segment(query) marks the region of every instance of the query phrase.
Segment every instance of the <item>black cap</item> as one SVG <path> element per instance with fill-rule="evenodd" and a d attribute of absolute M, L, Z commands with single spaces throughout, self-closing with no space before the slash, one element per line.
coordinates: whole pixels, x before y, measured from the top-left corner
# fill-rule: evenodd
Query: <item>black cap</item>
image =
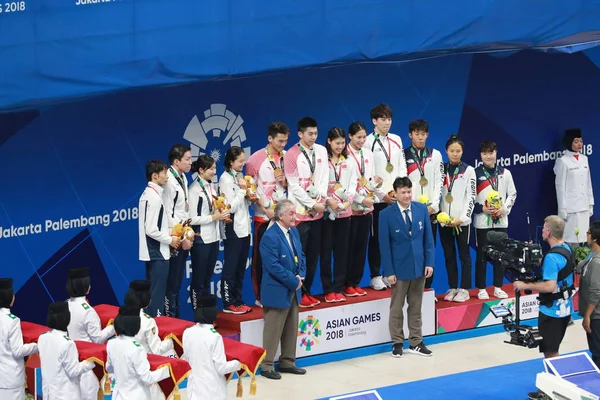
<path fill-rule="evenodd" d="M 582 134 L 581 129 L 577 128 L 573 128 L 575 129 L 568 129 L 566 130 L 562 140 L 563 145 L 567 148 L 567 149 L 572 151 L 572 144 L 575 138 L 581 138 Z"/>
<path fill-rule="evenodd" d="M 82 268 L 78 268 L 70 269 L 68 272 L 68 278 L 70 279 L 74 279 L 89 278 L 90 276 L 89 268 L 88 267 L 84 267 Z"/>
<path fill-rule="evenodd" d="M 48 313 L 51 314 L 58 314 L 69 313 L 69 310 L 68 303 L 64 301 L 59 301 L 61 302 L 55 302 L 50 304 L 48 308 Z"/>
<path fill-rule="evenodd" d="M 0 278 L 0 290 L 8 290 L 13 288 L 13 279 L 11 278 Z"/>
<path fill-rule="evenodd" d="M 135 280 L 130 282 L 129 289 L 134 290 L 132 291 L 145 292 L 150 291 L 150 282 L 146 280 Z"/>
<path fill-rule="evenodd" d="M 206 295 L 204 296 L 198 296 L 196 302 L 197 308 L 205 308 L 216 307 L 217 305 L 216 296 L 214 295 Z"/>
<path fill-rule="evenodd" d="M 119 313 L 117 313 L 121 316 L 128 317 L 135 317 L 135 316 L 139 317 L 140 315 L 140 309 L 126 306 L 121 306 L 119 309 Z"/>

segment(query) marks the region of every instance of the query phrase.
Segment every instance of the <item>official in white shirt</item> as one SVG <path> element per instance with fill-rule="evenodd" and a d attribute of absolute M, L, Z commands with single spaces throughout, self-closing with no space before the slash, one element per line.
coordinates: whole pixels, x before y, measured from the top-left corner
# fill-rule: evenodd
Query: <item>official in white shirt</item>
<path fill-rule="evenodd" d="M 226 153 L 224 161 L 225 172 L 221 176 L 219 182 L 220 191 L 224 195 L 231 207 L 230 212 L 232 222 L 225 224 L 224 253 L 224 259 L 221 283 L 221 293 L 223 301 L 223 309 L 224 313 L 243 314 L 250 312 L 251 308 L 244 304 L 242 297 L 242 288 L 250 246 L 251 220 L 249 210 L 251 203 L 246 194 L 247 186 L 242 174 L 242 170 L 245 163 L 245 152 L 240 146 L 231 146 Z"/>
<path fill-rule="evenodd" d="M 573 246 L 586 241 L 586 233 L 589 227 L 590 218 L 593 214 L 594 200 L 591 177 L 591 172 L 587 156 L 581 153 L 583 149 L 581 129 L 568 129 L 562 139 L 566 150 L 563 156 L 556 160 L 554 168 L 558 208 L 558 215 L 565 221 L 564 241 Z"/>
<path fill-rule="evenodd" d="M 126 307 L 140 309 L 140 329 L 134 339 L 143 346 L 147 353 L 167 356 L 174 355 L 173 351 L 174 345 L 172 339 L 168 338 L 163 341 L 160 340 L 158 328 L 155 319 L 144 312 L 150 301 L 150 285 L 149 281 L 143 280 L 135 280 L 130 282 L 129 289 L 125 296 L 124 303 Z"/>
<path fill-rule="evenodd" d="M 178 248 L 180 239 L 171 235 L 168 225 L 167 212 L 162 201 L 163 188 L 169 179 L 167 165 L 161 160 L 152 160 L 146 166 L 147 186 L 139 200 L 139 259 L 146 262 L 146 277 L 151 283 L 151 300 L 148 312 L 151 316 L 163 315 L 164 311 L 169 269 L 170 251 L 169 247 Z"/>
<path fill-rule="evenodd" d="M 67 302 L 55 302 L 50 304 L 48 309 L 47 326 L 52 330 L 41 335 L 38 342 L 41 366 L 43 400 L 82 400 L 80 388 L 80 377 L 85 373 L 92 370 L 96 364 L 90 361 L 79 361 L 79 355 L 75 343 L 67 334 L 67 330 L 70 320 L 69 306 Z"/>
<path fill-rule="evenodd" d="M 190 364 L 192 371 L 188 378 L 187 392 L 188 400 L 202 400 L 206 399 L 217 400 L 227 400 L 227 383 L 224 375 L 240 370 L 240 363 L 236 360 L 227 361 L 222 337 L 214 328 L 213 324 L 216 319 L 218 311 L 214 294 L 197 298 L 197 307 L 195 311 L 195 325 L 186 329 L 183 335 L 183 343 L 184 353 L 182 358 Z"/>
<path fill-rule="evenodd" d="M 171 166 L 169 168 L 169 178 L 166 184 L 162 195 L 164 206 L 167 212 L 169 231 L 172 231 L 174 226 L 179 223 L 182 223 L 189 219 L 189 206 L 188 183 L 186 173 L 189 173 L 192 165 L 191 154 L 191 148 L 187 145 L 181 144 L 177 144 L 171 147 L 168 155 Z M 181 242 L 181 247 L 171 255 L 169 263 L 169 272 L 167 282 L 167 290 L 165 302 L 165 315 L 172 317 L 179 318 L 180 312 L 180 306 L 179 295 L 183 280 L 186 262 L 189 254 L 189 250 L 193 243 L 186 239 Z"/>
<path fill-rule="evenodd" d="M 13 288 L 13 280 L 10 278 L 0 278 L 0 399 L 5 400 L 25 400 L 25 394 L 24 384 L 25 380 L 25 365 L 24 358 L 32 354 L 37 353 L 38 349 L 37 344 L 33 343 L 29 344 L 24 344 L 21 328 L 20 319 L 10 312 L 10 308 L 14 303 L 15 298 Z"/>
<path fill-rule="evenodd" d="M 407 168 L 401 137 L 390 132 L 392 121 L 392 110 L 387 104 L 379 104 L 372 108 L 370 114 L 375 130 L 368 136 L 364 146 L 373 153 L 374 163 L 374 175 L 381 177 L 383 181 L 381 189 L 384 194 L 382 198 L 377 198 L 374 206 L 373 217 L 373 228 L 369 243 L 368 258 L 371 271 L 371 287 L 376 290 L 383 290 L 392 286 L 381 275 L 381 261 L 378 237 L 379 213 L 390 204 L 395 204 L 395 198 L 387 193 L 393 192 L 393 183 L 397 177 L 407 177 Z"/>
<path fill-rule="evenodd" d="M 115 383 L 112 394 L 112 400 L 146 400 L 151 398 L 150 384 L 151 385 L 169 377 L 169 368 L 161 368 L 155 371 L 150 371 L 150 365 L 144 347 L 134 339 L 140 330 L 141 320 L 138 308 L 121 307 L 119 313 L 114 322 L 117 337 L 109 341 L 107 345 L 107 356 L 106 371 L 114 375 Z"/>
<path fill-rule="evenodd" d="M 91 287 L 89 267 L 69 269 L 66 290 L 70 297 L 68 301 L 69 309 L 71 315 L 70 322 L 67 329 L 69 336 L 72 340 L 76 340 L 104 344 L 110 337 L 114 336 L 114 328 L 112 324 L 102 330 L 100 318 L 94 309 L 88 302 L 85 296 L 88 295 Z M 83 400 L 96 400 L 99 387 L 99 382 L 93 371 L 89 371 L 81 376 L 81 394 Z"/>

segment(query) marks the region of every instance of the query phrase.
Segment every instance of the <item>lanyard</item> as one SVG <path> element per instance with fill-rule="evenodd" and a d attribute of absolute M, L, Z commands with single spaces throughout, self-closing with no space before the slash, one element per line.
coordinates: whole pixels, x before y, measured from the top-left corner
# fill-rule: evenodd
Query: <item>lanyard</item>
<path fill-rule="evenodd" d="M 272 156 L 269 151 L 268 148 L 265 148 L 265 151 L 267 155 L 269 161 L 273 169 L 274 170 L 278 169 L 278 168 Z M 280 167 L 278 167 L 282 170 L 284 169 L 283 156 L 285 154 L 282 150 L 279 161 L 280 161 Z"/>
<path fill-rule="evenodd" d="M 177 181 L 182 189 L 184 193 L 185 202 L 187 205 L 188 200 L 188 196 L 186 188 L 182 178 L 180 176 L 171 166 L 169 169 L 173 176 Z"/>
<path fill-rule="evenodd" d="M 350 149 L 350 153 L 354 158 L 357 164 L 357 166 L 361 175 L 361 177 L 364 177 L 365 171 L 365 166 L 363 153 L 362 149 L 359 151 L 361 159 L 360 164 L 358 160 L 358 159 L 354 153 L 353 149 L 351 147 Z"/>
<path fill-rule="evenodd" d="M 152 186 L 148 185 L 147 188 L 149 188 L 156 192 L 156 193 L 160 198 L 160 195 L 156 189 Z"/>
<path fill-rule="evenodd" d="M 213 211 L 212 193 L 212 189 L 210 183 L 208 184 L 210 192 L 211 192 L 211 197 L 209 197 L 205 187 L 200 178 L 199 176 L 197 179 L 197 180 L 207 200 L 209 208 L 209 212 L 212 213 Z"/>
<path fill-rule="evenodd" d="M 484 174 L 485 175 L 493 190 L 496 191 L 498 190 L 498 172 L 497 165 L 494 169 L 493 176 L 490 176 L 490 175 L 487 171 L 485 166 L 482 167 Z"/>
<path fill-rule="evenodd" d="M 428 152 L 426 146 L 423 150 L 420 157 L 414 146 L 410 146 L 410 150 L 414 157 L 417 161 L 417 165 L 421 176 L 422 178 L 424 175 L 424 167 Z"/>
<path fill-rule="evenodd" d="M 313 149 L 312 156 L 312 162 L 303 146 L 300 144 L 298 144 L 299 147 L 302 152 L 307 160 L 309 164 L 310 172 L 311 170 L 311 175 L 314 175 L 314 173 L 316 165 L 316 157 L 315 152 Z"/>
<path fill-rule="evenodd" d="M 331 159 L 329 159 L 329 162 L 332 168 L 333 168 L 334 176 L 336 183 L 340 183 L 341 176 L 342 172 L 342 168 L 343 162 L 346 159 L 342 156 L 340 156 L 338 162 L 334 165 Z M 337 165 L 339 165 L 339 170 L 335 170 Z"/>
<path fill-rule="evenodd" d="M 454 184 L 460 168 L 459 168 L 462 163 L 463 162 L 459 162 L 459 163 L 456 167 L 450 179 L 449 185 L 448 188 L 448 192 L 451 193 Z M 449 166 L 452 164 L 448 163 L 446 166 L 446 171 L 448 171 Z"/>
<path fill-rule="evenodd" d="M 392 142 L 397 145 L 400 150 L 401 146 L 396 142 L 390 138 L 386 136 L 387 138 L 388 149 L 387 152 L 381 141 L 380 138 L 379 140 L 380 135 L 376 133 L 374 134 L 375 140 L 372 146 L 371 151 L 374 151 L 375 144 L 379 144 L 382 150 L 387 161 L 387 163 L 390 163 L 391 157 L 391 146 L 390 142 Z"/>

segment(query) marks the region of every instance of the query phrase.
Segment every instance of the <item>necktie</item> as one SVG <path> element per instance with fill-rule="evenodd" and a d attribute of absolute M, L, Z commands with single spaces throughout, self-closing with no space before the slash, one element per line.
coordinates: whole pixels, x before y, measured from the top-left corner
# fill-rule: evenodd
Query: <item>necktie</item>
<path fill-rule="evenodd" d="M 412 233 L 412 223 L 411 219 L 409 215 L 409 211 L 407 208 L 405 211 L 404 209 L 405 219 L 405 223 L 406 223 L 409 235 L 413 234 Z"/>

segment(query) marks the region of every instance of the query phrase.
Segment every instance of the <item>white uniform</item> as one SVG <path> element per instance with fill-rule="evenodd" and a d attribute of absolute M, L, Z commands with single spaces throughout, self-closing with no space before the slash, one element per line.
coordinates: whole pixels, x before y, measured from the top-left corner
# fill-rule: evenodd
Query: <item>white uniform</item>
<path fill-rule="evenodd" d="M 567 150 L 561 158 L 557 159 L 554 168 L 558 208 L 558 215 L 566 221 L 563 237 L 564 241 L 568 243 L 580 243 L 586 241 L 586 233 L 589 227 L 589 220 L 593 213 L 594 199 L 592 187 L 591 176 L 588 159 L 585 155 Z"/>
<path fill-rule="evenodd" d="M 91 371 L 95 365 L 92 361 L 85 361 L 79 362 L 79 355 L 74 341 L 70 339 L 65 331 L 53 330 L 40 336 L 38 343 L 42 375 L 42 391 L 44 400 L 78 400 L 82 399 L 80 389 L 80 376 L 86 372 Z"/>
<path fill-rule="evenodd" d="M 425 195 L 429 198 L 429 202 L 435 213 L 440 211 L 441 192 L 444 181 L 444 166 L 441 153 L 437 150 L 426 147 L 418 151 L 411 146 L 404 150 L 407 167 L 407 174 L 412 183 L 412 197 L 413 201 L 418 202 L 421 195 Z M 427 182 L 425 186 L 421 186 L 422 173 Z"/>
<path fill-rule="evenodd" d="M 142 345 L 144 349 L 147 353 L 152 354 L 167 356 L 174 354 L 173 351 L 174 345 L 172 339 L 167 339 L 163 341 L 160 340 L 158 328 L 154 318 L 140 310 L 140 315 L 141 323 L 139 333 L 134 337 L 135 341 Z"/>
<path fill-rule="evenodd" d="M 219 180 L 219 185 L 220 191 L 225 197 L 231 207 L 229 211 L 233 220 L 233 230 L 237 238 L 244 238 L 250 235 L 251 227 L 251 222 L 249 210 L 251 202 L 245 197 L 246 191 L 241 189 L 236 182 L 242 177 L 241 174 L 236 173 L 236 178 L 226 171 L 221 176 Z M 233 170 L 231 172 L 235 173 Z"/>
<path fill-rule="evenodd" d="M 169 377 L 169 368 L 161 368 L 155 371 L 150 371 L 150 365 L 147 358 L 147 354 L 142 345 L 136 342 L 133 337 L 122 336 L 118 336 L 107 343 L 107 358 L 106 371 L 114 375 L 115 383 L 112 394 L 112 400 L 146 400 L 151 398 L 150 385 Z"/>
<path fill-rule="evenodd" d="M 445 171 L 444 184 L 442 188 L 442 198 L 440 204 L 440 212 L 446 212 L 451 218 L 462 220 L 461 227 L 470 225 L 472 221 L 472 217 L 476 195 L 476 176 L 474 168 L 462 162 L 458 165 L 456 173 L 448 174 L 449 163 L 445 164 Z M 449 192 L 450 192 L 454 200 L 449 204 L 446 198 Z M 452 171 L 455 171 L 452 166 Z"/>
<path fill-rule="evenodd" d="M 227 400 L 227 383 L 224 375 L 240 370 L 240 363 L 236 360 L 226 361 L 223 340 L 220 334 L 210 324 L 197 324 L 185 330 L 183 337 L 183 343 L 184 353 L 182 357 L 190 364 L 192 371 L 188 378 L 187 395 L 189 400 L 202 400 L 206 399 L 217 400 Z"/>
<path fill-rule="evenodd" d="M 5 400 L 21 400 L 25 399 L 25 391 L 24 387 L 25 379 L 25 368 L 24 357 L 25 357 L 37 352 L 37 344 L 33 343 L 29 344 L 23 344 L 23 337 L 19 318 L 10 313 L 10 309 L 1 307 L 0 312 L 0 399 Z"/>
<path fill-rule="evenodd" d="M 377 141 L 373 132 L 367 136 L 367 140 L 363 146 L 373 152 L 374 162 L 374 174 L 382 178 L 383 182 L 381 189 L 385 194 L 393 190 L 393 182 L 398 177 L 403 177 L 407 176 L 407 166 L 401 138 L 395 134 L 389 133 L 385 136 L 378 135 Z M 393 168 L 390 173 L 387 169 L 388 159 Z M 376 199 L 381 203 L 383 200 Z"/>
<path fill-rule="evenodd" d="M 110 325 L 101 331 L 101 322 L 99 317 L 95 310 L 88 303 L 85 297 L 79 297 L 75 298 L 69 298 L 68 303 L 71 319 L 67 329 L 70 339 L 75 340 L 103 344 L 111 337 L 115 335 L 114 326 Z M 96 400 L 99 387 L 99 383 L 97 378 L 93 371 L 89 371 L 81 376 L 81 395 L 83 400 Z"/>

